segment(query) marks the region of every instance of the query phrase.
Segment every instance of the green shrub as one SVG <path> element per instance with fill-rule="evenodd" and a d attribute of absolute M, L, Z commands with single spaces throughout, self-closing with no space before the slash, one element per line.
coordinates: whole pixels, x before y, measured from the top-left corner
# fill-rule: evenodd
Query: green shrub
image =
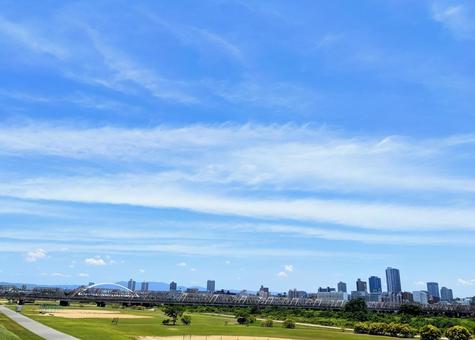
<path fill-rule="evenodd" d="M 413 328 L 408 325 L 403 325 L 405 324 L 401 325 L 399 336 L 405 338 L 413 338 L 416 334 L 417 333 L 416 329 Z"/>
<path fill-rule="evenodd" d="M 264 321 L 262 321 L 261 326 L 264 327 L 273 327 L 273 320 L 271 319 L 267 319 Z"/>
<path fill-rule="evenodd" d="M 295 323 L 292 319 L 286 319 L 285 321 L 284 319 L 283 326 L 285 328 L 291 329 L 295 328 L 296 324 Z"/>
<path fill-rule="evenodd" d="M 471 339 L 471 335 L 468 329 L 462 326 L 453 326 L 446 331 L 446 335 L 449 340 L 467 340 Z"/>
<path fill-rule="evenodd" d="M 442 333 L 439 328 L 436 327 L 432 325 L 425 325 L 420 331 L 420 336 L 421 340 L 437 340 L 441 338 L 442 334 Z"/>
<path fill-rule="evenodd" d="M 237 317 L 237 320 L 238 324 L 242 325 L 247 324 L 249 324 L 249 320 L 248 317 L 240 316 L 241 317 Z"/>
<path fill-rule="evenodd" d="M 369 332 L 369 327 L 368 323 L 363 322 L 359 322 L 355 324 L 354 329 L 354 333 L 361 334 L 368 334 Z"/>
<path fill-rule="evenodd" d="M 389 329 L 389 325 L 385 323 L 382 323 L 379 322 L 375 323 L 370 323 L 369 326 L 369 330 L 368 334 L 375 335 L 385 335 L 388 333 Z"/>
<path fill-rule="evenodd" d="M 410 338 L 414 337 L 416 333 L 416 330 L 408 325 L 397 323 L 392 323 L 388 324 L 383 322 L 375 322 L 371 323 L 369 322 L 363 323 L 361 322 L 354 325 L 354 333 L 361 334 L 366 334 L 388 336 L 397 337 Z"/>

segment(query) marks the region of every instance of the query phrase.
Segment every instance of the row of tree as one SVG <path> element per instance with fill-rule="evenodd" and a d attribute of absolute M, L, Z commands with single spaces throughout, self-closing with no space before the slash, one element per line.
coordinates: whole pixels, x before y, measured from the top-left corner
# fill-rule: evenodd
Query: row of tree
<path fill-rule="evenodd" d="M 395 323 L 365 322 L 359 322 L 354 327 L 354 332 L 358 334 L 380 335 L 385 336 L 408 338 L 413 338 L 418 332 L 416 329 L 405 324 Z M 450 340 L 470 340 L 472 337 L 468 329 L 462 326 L 452 326 L 445 332 L 445 336 Z M 432 325 L 426 325 L 419 330 L 421 340 L 439 340 L 443 334 L 442 330 Z"/>

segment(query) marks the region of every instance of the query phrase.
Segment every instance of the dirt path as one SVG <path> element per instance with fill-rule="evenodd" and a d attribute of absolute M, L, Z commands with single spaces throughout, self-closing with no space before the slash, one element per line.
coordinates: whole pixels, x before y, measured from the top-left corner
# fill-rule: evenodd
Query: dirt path
<path fill-rule="evenodd" d="M 327 329 L 340 330 L 344 329 L 345 331 L 349 331 L 353 332 L 353 328 L 345 328 L 334 326 L 329 326 L 314 324 L 308 323 L 296 322 L 295 324 L 297 325 L 309 327 L 313 327 Z M 234 318 L 234 316 L 226 314 L 212 313 L 203 313 L 203 314 L 219 316 L 230 318 Z M 281 323 L 284 321 L 280 320 L 273 320 L 273 322 L 277 323 Z M 267 319 L 261 318 L 257 318 L 257 320 L 261 321 L 265 321 Z"/>

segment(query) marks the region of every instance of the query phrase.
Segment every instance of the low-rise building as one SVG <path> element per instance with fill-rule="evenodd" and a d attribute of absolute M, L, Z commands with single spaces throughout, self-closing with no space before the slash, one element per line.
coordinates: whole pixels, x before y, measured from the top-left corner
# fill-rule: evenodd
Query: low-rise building
<path fill-rule="evenodd" d="M 425 291 L 413 291 L 413 298 L 414 302 L 421 304 L 428 304 L 429 297 L 427 292 Z"/>

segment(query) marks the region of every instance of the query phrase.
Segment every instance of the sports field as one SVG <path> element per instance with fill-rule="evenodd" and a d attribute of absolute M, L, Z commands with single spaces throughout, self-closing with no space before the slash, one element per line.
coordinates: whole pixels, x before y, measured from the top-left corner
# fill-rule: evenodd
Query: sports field
<path fill-rule="evenodd" d="M 166 318 L 159 309 L 148 309 L 140 310 L 129 308 L 125 309 L 108 307 L 100 308 L 90 305 L 82 306 L 76 305 L 66 308 L 60 308 L 50 307 L 44 314 L 40 313 L 41 305 L 25 305 L 23 314 L 58 330 L 81 339 L 89 339 L 93 340 L 104 339 L 137 339 L 141 337 L 156 337 L 163 337 L 174 336 L 173 340 L 184 339 L 190 339 L 189 335 L 195 335 L 191 339 L 201 340 L 207 338 L 198 336 L 219 336 L 213 339 L 220 339 L 222 335 L 224 340 L 246 340 L 261 337 L 265 340 L 269 338 L 300 339 L 344 340 L 361 339 L 366 336 L 356 335 L 348 331 L 325 329 L 297 325 L 296 329 L 283 329 L 280 324 L 276 324 L 271 328 L 261 327 L 259 321 L 249 326 L 238 325 L 234 319 L 222 316 L 193 313 L 191 325 L 164 326 L 161 321 Z M 117 324 L 112 323 L 112 318 L 120 318 Z M 35 339 L 35 338 L 19 336 L 23 339 Z M 371 339 L 384 339 L 371 335 Z"/>

